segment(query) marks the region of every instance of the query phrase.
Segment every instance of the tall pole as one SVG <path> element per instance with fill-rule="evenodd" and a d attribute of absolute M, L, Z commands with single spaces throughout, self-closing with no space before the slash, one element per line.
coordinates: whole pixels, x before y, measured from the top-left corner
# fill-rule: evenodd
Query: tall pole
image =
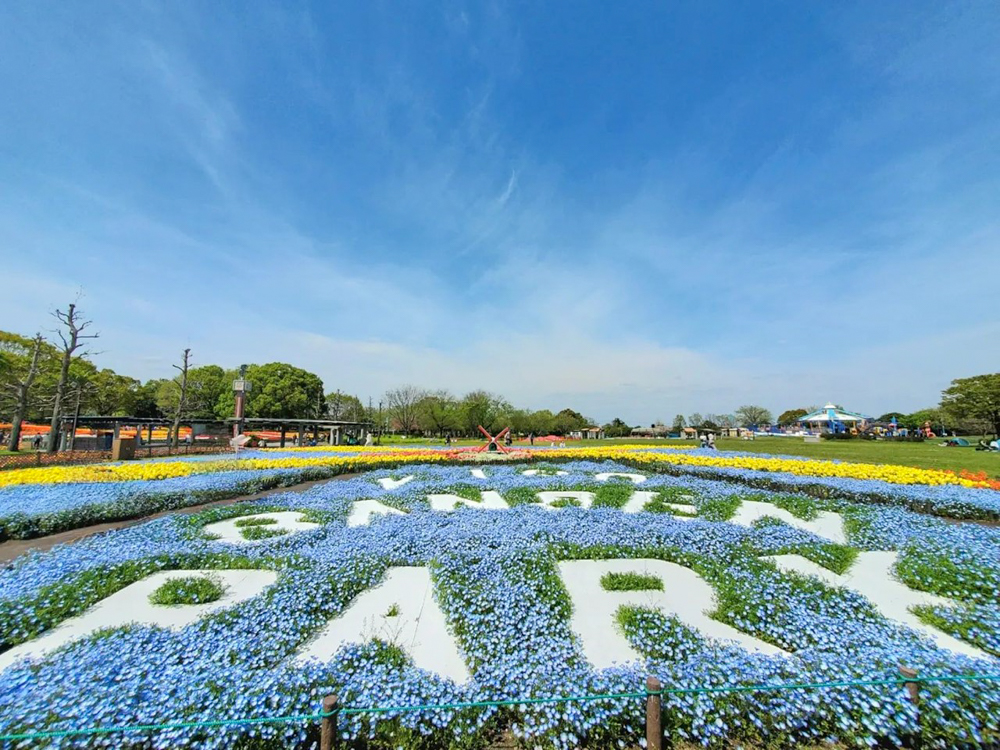
<path fill-rule="evenodd" d="M 75 438 L 81 407 L 82 383 L 77 383 L 76 400 L 74 415 L 72 426 L 72 430 L 69 436 L 69 443 L 68 448 L 71 452 L 74 450 Z"/>
<path fill-rule="evenodd" d="M 234 426 L 234 438 L 243 433 L 245 421 L 245 399 L 248 388 L 248 384 L 246 380 L 247 365 L 240 365 L 239 378 L 234 384 L 235 398 L 235 415 L 236 422 Z"/>

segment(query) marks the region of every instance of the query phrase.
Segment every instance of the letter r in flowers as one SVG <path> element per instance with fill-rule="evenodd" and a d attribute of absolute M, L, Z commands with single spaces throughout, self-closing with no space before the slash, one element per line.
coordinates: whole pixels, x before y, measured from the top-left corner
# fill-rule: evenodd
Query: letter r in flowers
<path fill-rule="evenodd" d="M 597 669 L 642 659 L 618 628 L 615 619 L 618 608 L 628 605 L 658 609 L 666 615 L 672 615 L 709 638 L 732 641 L 747 649 L 770 654 L 785 654 L 782 650 L 707 616 L 715 607 L 715 596 L 711 586 L 693 571 L 680 565 L 654 559 L 579 560 L 559 562 L 559 572 L 574 604 L 571 627 L 581 640 L 585 657 Z M 601 577 L 608 573 L 633 573 L 660 578 L 663 583 L 663 590 L 622 591 L 606 591 L 601 584 Z"/>
<path fill-rule="evenodd" d="M 359 595 L 342 614 L 330 622 L 299 654 L 299 661 L 312 659 L 329 660 L 344 645 L 377 639 L 399 646 L 413 659 L 416 666 L 439 674 L 461 684 L 469 679 L 468 671 L 454 639 L 448 630 L 445 617 L 433 597 L 433 587 L 429 571 L 423 567 L 395 567 L 389 569 L 383 583 Z"/>

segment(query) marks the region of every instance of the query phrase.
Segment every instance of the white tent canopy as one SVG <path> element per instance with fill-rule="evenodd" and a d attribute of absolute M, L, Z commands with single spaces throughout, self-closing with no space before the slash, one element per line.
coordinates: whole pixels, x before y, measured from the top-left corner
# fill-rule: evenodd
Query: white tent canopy
<path fill-rule="evenodd" d="M 808 423 L 825 423 L 838 422 L 845 423 L 870 421 L 871 417 L 861 414 L 848 411 L 831 403 L 829 403 L 821 409 L 810 413 L 798 419 L 799 422 Z"/>

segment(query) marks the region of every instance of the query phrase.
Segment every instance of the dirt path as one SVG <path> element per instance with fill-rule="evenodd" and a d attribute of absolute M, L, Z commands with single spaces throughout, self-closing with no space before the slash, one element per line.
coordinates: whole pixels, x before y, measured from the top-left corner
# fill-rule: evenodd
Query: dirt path
<path fill-rule="evenodd" d="M 10 540 L 0 544 L 0 567 L 28 551 L 47 551 L 56 545 L 74 542 L 103 532 L 125 528 L 169 515 L 180 514 L 193 514 L 209 508 L 224 506 L 250 500 L 256 500 L 272 495 L 289 492 L 304 492 L 317 485 L 332 481 L 344 480 L 358 477 L 358 473 L 338 475 L 330 479 L 314 480 L 290 486 L 273 488 L 253 494 L 209 502 L 178 509 L 161 512 L 140 518 L 94 525 L 27 540 Z"/>

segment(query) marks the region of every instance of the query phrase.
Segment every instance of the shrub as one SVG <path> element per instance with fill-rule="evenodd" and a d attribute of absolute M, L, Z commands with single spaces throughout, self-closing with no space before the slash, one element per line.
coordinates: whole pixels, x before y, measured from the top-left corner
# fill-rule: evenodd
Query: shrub
<path fill-rule="evenodd" d="M 257 541 L 284 535 L 288 534 L 287 529 L 271 529 L 264 526 L 255 525 L 241 528 L 241 534 L 247 541 Z"/>
<path fill-rule="evenodd" d="M 551 503 L 551 507 L 554 508 L 581 507 L 581 502 L 574 498 L 563 497 L 565 498 L 558 498 Z"/>
<path fill-rule="evenodd" d="M 237 519 L 234 525 L 241 528 L 246 527 L 273 525 L 277 523 L 276 519 L 272 518 L 252 517 Z"/>
<path fill-rule="evenodd" d="M 659 577 L 629 572 L 624 573 L 610 572 L 601 577 L 601 587 L 609 591 L 663 590 L 663 582 Z"/>
<path fill-rule="evenodd" d="M 219 599 L 226 593 L 226 587 L 216 576 L 187 576 L 169 580 L 156 589 L 149 597 L 150 602 L 157 605 L 168 606 L 210 603 Z"/>

